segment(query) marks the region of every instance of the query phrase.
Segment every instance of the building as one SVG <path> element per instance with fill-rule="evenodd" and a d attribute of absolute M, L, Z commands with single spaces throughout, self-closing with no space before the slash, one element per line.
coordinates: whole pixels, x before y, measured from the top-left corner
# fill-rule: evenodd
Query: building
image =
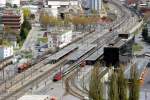
<path fill-rule="evenodd" d="M 60 48 L 66 45 L 71 42 L 72 38 L 72 30 L 61 30 L 57 31 L 54 31 L 48 32 L 48 47 L 51 48 Z"/>
<path fill-rule="evenodd" d="M 57 17 L 59 14 L 59 9 L 62 8 L 62 9 L 65 8 L 66 9 L 70 6 L 78 6 L 79 4 L 78 0 L 68 0 L 70 1 L 64 0 L 47 0 L 47 5 L 50 9 L 51 8 L 52 15 Z"/>
<path fill-rule="evenodd" d="M 13 55 L 13 46 L 0 46 L 0 59 L 4 59 Z"/>
<path fill-rule="evenodd" d="M 100 11 L 102 8 L 102 0 L 90 0 L 90 8 L 92 11 L 96 11 L 96 12 L 100 13 Z"/>
<path fill-rule="evenodd" d="M 15 5 L 19 7 L 20 5 L 20 0 L 7 0 L 5 1 L 13 6 Z"/>
<path fill-rule="evenodd" d="M 150 12 L 150 1 L 146 0 L 148 1 L 143 1 L 143 2 L 139 4 L 140 11 L 143 13 Z"/>
<path fill-rule="evenodd" d="M 21 97 L 17 100 L 51 100 L 51 97 L 47 95 L 25 95 Z M 55 100 L 57 99 L 52 99 Z"/>
<path fill-rule="evenodd" d="M 20 0 L 0 0 L 0 7 L 5 7 L 7 3 L 11 4 L 13 8 L 14 4 L 15 5 L 19 7 L 20 5 Z"/>
<path fill-rule="evenodd" d="M 2 33 L 4 29 L 4 25 L 2 24 L 0 24 L 0 33 Z"/>
<path fill-rule="evenodd" d="M 102 9 L 102 1 L 104 0 L 82 0 L 82 6 L 85 11 L 86 14 L 90 14 L 91 13 L 96 12 L 100 14 Z"/>
<path fill-rule="evenodd" d="M 132 46 L 134 42 L 134 37 L 133 35 L 125 34 L 119 34 L 119 37 L 113 41 L 108 45 L 105 47 L 104 48 L 104 60 L 106 64 L 106 66 L 110 67 L 109 66 L 111 65 L 116 67 L 120 64 L 125 64 L 129 62 L 130 62 L 130 60 L 132 57 Z"/>
<path fill-rule="evenodd" d="M 13 48 L 17 48 L 17 37 L 13 34 L 8 34 L 10 33 L 6 34 L 2 34 L 4 33 L 4 24 L 0 24 L 0 39 L 8 39 L 6 40 L 10 41 L 11 45 L 12 43 Z"/>
<path fill-rule="evenodd" d="M 13 31 L 15 31 L 19 33 L 20 31 L 21 25 L 23 22 L 23 12 L 22 14 L 21 10 L 16 9 L 12 8 L 7 8 L 3 10 L 0 16 L 1 18 L 1 23 L 4 24 L 5 29 L 6 28 L 13 29 Z"/>
<path fill-rule="evenodd" d="M 133 5 L 137 3 L 137 0 L 126 0 L 127 4 L 129 5 Z"/>
<path fill-rule="evenodd" d="M 150 21 L 148 21 L 147 25 L 148 33 L 148 37 L 150 37 Z"/>
<path fill-rule="evenodd" d="M 82 3 L 83 7 L 90 11 L 91 13 L 95 11 L 95 12 L 100 13 L 100 12 L 102 8 L 102 0 L 84 0 Z"/>
<path fill-rule="evenodd" d="M 40 8 L 36 5 L 31 5 L 30 4 L 22 6 L 22 8 L 29 8 L 32 14 L 37 14 L 37 13 L 39 9 Z"/>
<path fill-rule="evenodd" d="M 6 5 L 6 0 L 0 0 L 0 7 L 5 7 Z"/>

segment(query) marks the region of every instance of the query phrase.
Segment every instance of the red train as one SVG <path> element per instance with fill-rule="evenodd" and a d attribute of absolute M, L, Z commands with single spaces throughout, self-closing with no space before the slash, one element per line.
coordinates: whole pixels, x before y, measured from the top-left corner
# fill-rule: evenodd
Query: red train
<path fill-rule="evenodd" d="M 27 68 L 31 67 L 31 63 L 22 63 L 24 64 L 19 64 L 18 67 L 18 73 L 24 72 L 22 71 L 29 69 Z"/>
<path fill-rule="evenodd" d="M 53 76 L 53 81 L 55 82 L 61 80 L 62 78 L 63 73 L 61 72 L 57 72 L 59 73 L 55 74 L 54 78 Z"/>

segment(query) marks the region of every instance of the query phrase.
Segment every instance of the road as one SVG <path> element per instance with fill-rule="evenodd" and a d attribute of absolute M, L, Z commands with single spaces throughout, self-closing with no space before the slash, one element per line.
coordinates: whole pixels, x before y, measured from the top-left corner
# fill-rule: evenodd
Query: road
<path fill-rule="evenodd" d="M 31 50 L 29 49 L 33 50 L 35 48 L 33 48 L 35 44 L 37 41 L 38 35 L 42 34 L 46 31 L 41 30 L 41 27 L 39 26 L 33 26 L 32 24 L 32 28 L 28 34 L 28 35 L 21 49 L 22 50 Z"/>
<path fill-rule="evenodd" d="M 146 75 L 145 73 L 144 83 L 141 87 L 140 96 L 140 100 L 150 100 L 150 76 L 149 78 L 150 74 L 150 69 L 148 66 L 147 71 Z M 135 53 L 135 54 L 140 55 L 150 51 L 150 45 L 148 43 L 144 42 L 142 36 L 141 35 L 141 31 L 138 32 L 140 33 L 135 36 L 135 43 L 137 43 L 142 46 L 143 49 L 142 50 Z M 146 59 L 150 60 L 149 56 L 148 58 L 147 56 Z"/>
<path fill-rule="evenodd" d="M 147 73 L 146 73 L 143 86 L 141 87 L 140 100 L 150 100 L 150 76 L 149 78 L 150 74 L 150 68 L 147 68 Z"/>

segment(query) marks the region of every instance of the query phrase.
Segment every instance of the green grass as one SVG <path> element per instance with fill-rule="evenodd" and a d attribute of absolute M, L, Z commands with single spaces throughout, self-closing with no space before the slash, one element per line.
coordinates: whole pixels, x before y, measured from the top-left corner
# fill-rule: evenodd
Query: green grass
<path fill-rule="evenodd" d="M 0 45 L 8 47 L 11 46 L 11 42 L 10 41 L 5 39 L 1 39 L 0 41 Z"/>
<path fill-rule="evenodd" d="M 22 53 L 25 58 L 32 58 L 33 56 L 32 52 L 27 51 L 23 51 Z"/>
<path fill-rule="evenodd" d="M 20 41 L 19 42 L 19 48 L 21 48 L 23 46 L 24 40 Z"/>
<path fill-rule="evenodd" d="M 48 38 L 44 37 L 45 38 L 38 38 L 38 42 L 40 42 L 40 41 L 44 43 L 47 43 L 48 42 Z"/>
<path fill-rule="evenodd" d="M 144 48 L 139 44 L 134 44 L 132 48 L 133 50 L 133 52 L 137 52 L 142 50 Z"/>

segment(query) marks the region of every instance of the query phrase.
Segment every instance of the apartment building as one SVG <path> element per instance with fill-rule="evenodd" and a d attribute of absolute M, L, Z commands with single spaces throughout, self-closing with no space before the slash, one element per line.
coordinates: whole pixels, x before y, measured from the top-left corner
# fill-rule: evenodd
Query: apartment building
<path fill-rule="evenodd" d="M 6 5 L 6 0 L 0 0 L 0 7 L 5 7 Z"/>
<path fill-rule="evenodd" d="M 16 9 L 18 10 L 11 8 L 8 8 L 4 9 L 0 15 L 1 19 L 1 24 L 4 24 L 4 27 L 7 28 L 12 29 L 17 32 L 20 32 L 21 25 L 23 22 L 23 14 L 20 10 Z"/>
<path fill-rule="evenodd" d="M 20 5 L 20 0 L 6 0 L 6 2 L 11 4 L 13 7 L 15 5 L 19 7 Z"/>
<path fill-rule="evenodd" d="M 0 60 L 3 59 L 4 59 L 13 55 L 13 46 L 0 46 Z"/>
<path fill-rule="evenodd" d="M 51 48 L 60 48 L 66 45 L 71 42 L 72 38 L 72 30 L 58 30 L 60 31 L 56 31 L 48 32 L 48 47 Z"/>
<path fill-rule="evenodd" d="M 6 3 L 8 3 L 12 5 L 13 7 L 15 5 L 19 7 L 20 5 L 20 0 L 0 0 L 0 7 L 5 7 L 6 5 Z"/>

